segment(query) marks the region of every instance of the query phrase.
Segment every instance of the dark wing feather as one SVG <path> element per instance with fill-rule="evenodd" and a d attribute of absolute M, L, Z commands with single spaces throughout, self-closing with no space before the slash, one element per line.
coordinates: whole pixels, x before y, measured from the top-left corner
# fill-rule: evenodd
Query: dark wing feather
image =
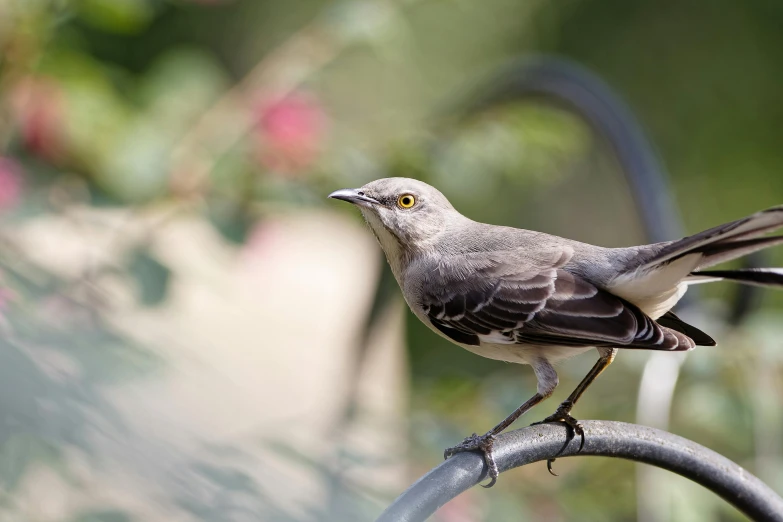
<path fill-rule="evenodd" d="M 420 304 L 434 327 L 455 341 L 466 345 L 478 345 L 482 342 L 492 343 L 564 346 L 604 346 L 669 350 L 684 350 L 693 348 L 694 343 L 684 335 L 659 325 L 635 306 L 608 292 L 561 268 L 541 269 L 529 272 L 514 272 L 509 266 L 495 263 L 488 266 L 480 267 L 467 274 L 462 270 L 450 270 L 449 265 L 441 264 L 426 286 L 432 291 L 422 294 Z"/>
<path fill-rule="evenodd" d="M 660 325 L 682 333 L 688 336 L 695 342 L 697 346 L 715 346 L 718 344 L 709 335 L 695 327 L 685 322 L 672 312 L 670 311 L 657 320 Z"/>

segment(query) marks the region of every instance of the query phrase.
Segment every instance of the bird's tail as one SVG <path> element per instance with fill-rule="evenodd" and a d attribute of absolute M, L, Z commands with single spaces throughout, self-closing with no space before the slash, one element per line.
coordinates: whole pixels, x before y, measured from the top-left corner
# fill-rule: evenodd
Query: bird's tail
<path fill-rule="evenodd" d="M 761 237 L 783 227 L 783 206 L 777 206 L 738 220 L 666 244 L 652 256 L 645 260 L 642 269 L 655 269 L 671 263 L 686 256 L 698 255 L 695 266 L 691 269 L 700 275 L 706 273 L 699 270 L 721 263 L 735 259 L 772 246 L 783 244 L 783 236 Z M 762 271 L 713 271 L 713 279 L 730 279 L 751 284 L 770 284 L 757 282 L 761 280 L 779 279 L 781 272 L 776 269 L 759 269 Z"/>
<path fill-rule="evenodd" d="M 608 288 L 615 294 L 636 304 L 648 313 L 654 315 L 670 309 L 685 290 L 678 285 L 682 282 L 689 284 L 716 281 L 725 279 L 747 284 L 783 287 L 783 270 L 773 269 L 704 271 L 703 269 L 744 256 L 763 249 L 783 244 L 783 236 L 765 236 L 767 234 L 783 227 L 783 206 L 778 206 L 729 223 L 724 224 L 676 241 L 648 245 L 640 250 L 637 259 L 641 258 L 639 264 L 625 269 L 621 274 L 609 283 Z"/>
<path fill-rule="evenodd" d="M 685 280 L 686 283 L 695 284 L 724 280 L 729 280 L 744 284 L 756 286 L 783 288 L 783 268 L 755 268 L 753 269 L 721 270 L 712 270 L 692 272 Z"/>

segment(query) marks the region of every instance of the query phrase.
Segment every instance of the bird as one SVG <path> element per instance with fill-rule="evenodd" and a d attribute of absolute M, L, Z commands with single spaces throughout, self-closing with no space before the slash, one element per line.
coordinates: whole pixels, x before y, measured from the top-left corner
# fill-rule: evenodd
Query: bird
<path fill-rule="evenodd" d="M 704 270 L 708 267 L 783 243 L 783 236 L 766 235 L 783 226 L 783 204 L 678 240 L 630 247 L 606 248 L 540 232 L 477 222 L 459 213 L 439 190 L 419 180 L 397 177 L 375 180 L 359 188 L 335 190 L 328 197 L 356 205 L 382 249 L 403 296 L 414 315 L 437 334 L 474 354 L 496 360 L 531 365 L 537 380 L 536 393 L 491 430 L 480 436 L 474 433 L 458 445 L 445 450 L 444 459 L 464 451 L 482 451 L 488 469 L 489 487 L 496 483 L 499 472 L 493 453 L 494 438 L 526 412 L 552 395 L 558 383 L 555 363 L 593 349 L 599 353 L 597 362 L 569 396 L 543 422 L 566 423 L 571 433 L 580 435 L 584 444 L 584 429 L 571 414 L 572 408 L 597 376 L 611 364 L 620 349 L 639 349 L 677 352 L 691 350 L 698 346 L 716 346 L 716 342 L 706 333 L 680 319 L 671 310 L 691 285 L 726 280 L 757 286 L 783 287 L 783 268 Z"/>

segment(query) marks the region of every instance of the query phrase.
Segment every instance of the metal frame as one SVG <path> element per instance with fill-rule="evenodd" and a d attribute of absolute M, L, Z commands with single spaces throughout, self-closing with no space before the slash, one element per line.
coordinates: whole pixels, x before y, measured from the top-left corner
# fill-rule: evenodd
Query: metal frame
<path fill-rule="evenodd" d="M 661 430 L 626 423 L 601 421 L 584 421 L 585 445 L 579 452 L 579 438 L 570 437 L 566 426 L 551 424 L 531 426 L 500 435 L 495 444 L 495 458 L 501 473 L 520 466 L 550 459 L 575 456 L 601 456 L 626 459 L 653 465 L 677 473 L 711 490 L 753 520 L 767 522 L 783 522 L 783 499 L 756 477 L 723 456 L 694 442 Z M 464 491 L 487 479 L 487 469 L 483 456 L 477 452 L 456 454 L 423 476 L 382 513 L 377 522 L 416 522 L 425 520 L 441 506 Z M 541 473 L 547 473 L 542 465 Z"/>

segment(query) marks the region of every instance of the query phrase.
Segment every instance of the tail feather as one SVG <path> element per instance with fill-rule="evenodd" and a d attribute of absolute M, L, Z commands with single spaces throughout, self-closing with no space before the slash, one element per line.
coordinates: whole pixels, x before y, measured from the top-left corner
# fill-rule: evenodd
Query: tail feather
<path fill-rule="evenodd" d="M 732 260 L 772 246 L 783 244 L 783 236 L 761 237 L 783 227 L 783 206 L 778 206 L 673 242 L 648 245 L 635 250 L 635 254 L 617 276 L 607 283 L 607 289 L 637 305 L 653 317 L 658 317 L 673 306 L 683 294 L 686 288 L 682 283 L 691 284 L 729 279 L 743 283 L 767 286 L 783 286 L 777 283 L 778 272 L 753 273 L 733 271 L 709 272 L 700 270 L 723 262 Z"/>
<path fill-rule="evenodd" d="M 766 287 L 772 287 L 783 288 L 783 268 L 756 268 L 754 269 L 720 270 L 712 270 L 692 272 L 685 280 L 685 283 L 694 284 L 724 280 L 734 281 L 743 284 Z"/>
<path fill-rule="evenodd" d="M 700 262 L 698 266 L 707 266 L 739 257 L 777 243 L 769 237 L 770 243 L 752 243 L 753 239 L 783 227 L 783 206 L 777 206 L 738 220 L 712 228 L 697 234 L 666 244 L 651 257 L 645 260 L 642 269 L 653 269 L 657 266 L 669 263 L 684 256 L 692 254 L 699 254 L 703 256 L 704 264 Z M 712 261 L 708 261 L 711 255 L 712 251 Z"/>
<path fill-rule="evenodd" d="M 725 262 L 777 245 L 783 244 L 783 236 L 774 236 L 751 239 L 726 241 L 706 246 L 702 251 L 702 257 L 698 265 L 698 269 L 710 267 Z"/>

